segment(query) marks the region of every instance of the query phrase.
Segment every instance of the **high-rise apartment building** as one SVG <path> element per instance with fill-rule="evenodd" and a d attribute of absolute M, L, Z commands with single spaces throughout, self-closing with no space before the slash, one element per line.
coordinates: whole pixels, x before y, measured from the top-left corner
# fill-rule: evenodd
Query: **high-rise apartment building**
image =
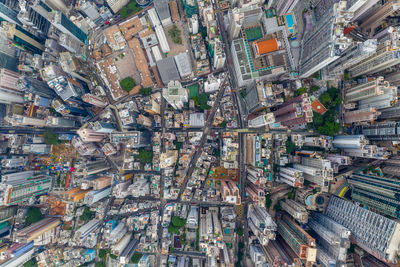
<path fill-rule="evenodd" d="M 150 145 L 150 136 L 149 132 L 131 131 L 129 132 L 113 132 L 111 135 L 111 142 L 116 143 L 122 143 L 126 145 L 127 147 L 136 148 L 144 147 Z"/>
<path fill-rule="evenodd" d="M 345 70 L 374 54 L 377 48 L 377 41 L 374 39 L 368 39 L 368 40 L 351 45 L 348 49 L 344 50 L 340 57 L 336 60 L 327 66 L 327 74 L 331 77 L 336 77 L 343 74 L 344 70 Z"/>
<path fill-rule="evenodd" d="M 2 175 L 2 181 L 0 185 L 0 201 L 1 205 L 9 205 L 17 203 L 38 195 L 43 194 L 50 191 L 52 186 L 52 177 L 47 175 L 43 173 L 39 173 L 31 171 L 24 171 L 26 172 L 21 172 Z"/>
<path fill-rule="evenodd" d="M 272 218 L 264 207 L 254 205 L 250 205 L 248 210 L 247 217 L 249 227 L 258 239 L 262 245 L 267 245 L 270 240 L 275 240 L 275 232 L 277 231 L 277 227 L 276 223 L 272 219 Z"/>
<path fill-rule="evenodd" d="M 57 94 L 48 86 L 46 82 L 37 79 L 32 77 L 24 76 L 20 76 L 16 82 L 16 86 L 19 90 L 37 95 L 48 98 L 54 98 Z"/>
<path fill-rule="evenodd" d="M 87 35 L 77 26 L 63 13 L 59 11 L 54 11 L 49 14 L 49 18 L 48 18 L 54 27 L 55 27 L 62 32 L 70 35 L 78 40 L 83 43 L 86 44 L 87 39 Z"/>
<path fill-rule="evenodd" d="M 320 158 L 302 157 L 300 159 L 300 164 L 294 164 L 293 167 L 298 170 L 303 171 L 304 179 L 319 186 L 323 192 L 327 192 L 329 188 L 329 184 L 333 177 L 333 169 L 330 161 L 325 159 Z"/>
<path fill-rule="evenodd" d="M 385 94 L 385 89 L 389 88 L 390 86 L 389 82 L 385 81 L 383 77 L 378 77 L 371 80 L 353 87 L 346 90 L 345 100 L 347 103 L 352 102 L 368 99 L 368 98 L 378 96 Z"/>
<path fill-rule="evenodd" d="M 396 13 L 400 6 L 400 2 L 397 0 L 389 0 L 383 2 L 385 3 L 381 6 L 372 14 L 361 23 L 360 27 L 364 32 L 368 32 L 371 37 L 375 35 L 376 31 L 376 30 L 386 18 Z"/>
<path fill-rule="evenodd" d="M 376 73 L 383 70 L 391 67 L 400 63 L 400 53 L 399 49 L 400 45 L 400 41 L 398 40 L 398 36 L 395 32 L 392 35 L 392 40 L 387 40 L 379 43 L 376 51 L 377 52 L 348 69 L 351 77 L 355 77 L 366 74 L 371 74 Z"/>
<path fill-rule="evenodd" d="M 379 116 L 380 114 L 381 113 L 374 108 L 365 108 L 361 109 L 352 111 L 348 111 L 344 113 L 344 123 L 348 124 L 364 122 L 372 122 L 376 120 Z"/>
<path fill-rule="evenodd" d="M 98 142 L 102 141 L 105 138 L 106 134 L 104 133 L 96 132 L 95 130 L 84 128 L 80 128 L 82 129 L 77 130 L 77 133 L 84 142 Z"/>
<path fill-rule="evenodd" d="M 10 117 L 5 117 L 5 120 L 13 126 L 26 126 L 45 127 L 46 125 L 46 120 L 42 119 L 25 116 L 20 115 L 16 114 L 14 114 Z"/>
<path fill-rule="evenodd" d="M 178 81 L 170 81 L 167 88 L 164 88 L 162 94 L 166 101 L 175 109 L 182 109 L 184 104 L 188 102 L 188 91 L 187 89 L 182 87 L 181 83 Z"/>
<path fill-rule="evenodd" d="M 29 226 L 17 231 L 13 233 L 13 241 L 19 243 L 28 243 L 34 241 L 34 245 L 45 245 L 53 241 L 55 241 L 56 237 L 55 228 L 61 224 L 61 220 L 58 218 L 49 217 L 41 220 Z"/>
<path fill-rule="evenodd" d="M 41 54 L 45 49 L 44 43 L 44 39 L 42 39 L 24 29 L 20 26 L 6 21 L 2 21 L 1 24 L 1 29 L 9 41 L 16 45 L 19 48 L 30 51 L 35 54 Z"/>
<path fill-rule="evenodd" d="M 321 250 L 322 254 L 317 254 L 317 258 L 324 263 L 327 259 L 335 261 L 340 266 L 346 264 L 347 256 L 347 250 L 350 246 L 349 235 L 350 237 L 350 231 L 346 228 L 334 221 L 328 217 L 320 213 L 315 213 L 313 217 L 309 221 L 308 226 L 314 231 L 316 235 L 317 249 Z"/>
<path fill-rule="evenodd" d="M 304 205 L 301 204 L 295 201 L 290 199 L 287 199 L 283 201 L 280 201 L 280 205 L 284 211 L 286 211 L 291 217 L 297 221 L 302 224 L 306 224 L 308 221 L 308 214 L 307 210 Z"/>
<path fill-rule="evenodd" d="M 305 264 L 305 266 L 312 266 L 316 261 L 316 254 L 317 252 L 315 239 L 312 237 L 293 220 L 285 215 L 281 215 L 277 221 L 278 228 L 278 232 L 284 240 L 291 248 L 296 254 Z"/>
<path fill-rule="evenodd" d="M 300 71 L 300 78 L 304 78 L 308 77 L 336 60 L 340 57 L 341 52 L 348 48 L 352 41 L 344 35 L 344 27 L 350 20 L 353 14 L 347 11 L 346 1 L 334 2 L 320 1 L 314 11 L 316 15 L 317 21 L 314 25 L 311 31 L 307 32 L 302 39 L 302 44 L 300 61 L 299 65 Z M 336 31 L 331 31 L 333 26 Z M 328 4 L 332 5 L 327 7 Z"/>
<path fill-rule="evenodd" d="M 279 171 L 279 180 L 277 181 L 285 183 L 293 187 L 302 187 L 304 182 L 303 172 L 300 170 L 288 167 L 281 167 Z"/>
<path fill-rule="evenodd" d="M 348 201 L 335 197 L 331 197 L 329 204 L 326 211 L 327 216 L 351 231 L 350 241 L 359 246 L 375 257 L 387 263 L 396 263 L 400 245 L 400 223 L 363 208 Z"/>
<path fill-rule="evenodd" d="M 281 105 L 277 107 L 277 110 L 273 112 L 275 118 L 275 122 L 277 122 L 284 126 L 292 126 L 304 124 L 312 122 L 313 113 L 312 110 L 310 98 L 305 93 L 288 101 Z"/>
<path fill-rule="evenodd" d="M 397 198 L 400 191 L 400 184 L 397 179 L 377 176 L 367 175 L 360 173 L 353 173 L 347 180 L 352 189 L 351 196 L 353 200 L 363 205 L 368 207 L 369 210 L 374 211 L 380 214 L 396 218 L 400 218 L 400 200 Z"/>
<path fill-rule="evenodd" d="M 400 141 L 400 123 L 398 122 L 385 122 L 383 123 L 377 123 L 370 125 L 363 125 L 359 127 L 360 133 L 361 133 L 369 139 L 367 140 L 374 141 Z"/>
<path fill-rule="evenodd" d="M 103 108 L 108 105 L 107 101 L 103 98 L 92 94 L 87 93 L 89 94 L 86 94 L 82 95 L 82 100 L 87 103 Z"/>

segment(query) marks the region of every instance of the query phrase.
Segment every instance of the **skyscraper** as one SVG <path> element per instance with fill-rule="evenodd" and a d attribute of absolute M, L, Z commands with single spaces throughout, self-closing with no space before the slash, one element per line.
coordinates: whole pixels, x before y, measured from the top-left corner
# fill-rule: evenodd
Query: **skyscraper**
<path fill-rule="evenodd" d="M 162 94 L 166 101 L 175 109 L 182 109 L 184 104 L 188 102 L 188 90 L 182 87 L 182 86 L 179 81 L 171 81 L 168 83 L 168 87 L 163 89 L 163 93 Z"/>
<path fill-rule="evenodd" d="M 282 167 L 279 171 L 279 180 L 277 181 L 285 183 L 293 187 L 302 187 L 304 182 L 303 172 L 300 170 L 292 168 L 286 167 Z"/>
<path fill-rule="evenodd" d="M 322 251 L 322 254 L 317 253 L 317 259 L 324 262 L 327 258 L 333 260 L 341 265 L 346 264 L 347 256 L 347 250 L 350 246 L 349 235 L 350 237 L 350 231 L 346 228 L 334 221 L 328 217 L 320 213 L 315 213 L 313 217 L 309 221 L 308 226 L 314 231 L 316 235 L 317 246 L 318 252 Z"/>
<path fill-rule="evenodd" d="M 388 263 L 396 263 L 400 245 L 400 223 L 377 214 L 345 200 L 332 196 L 326 211 L 327 216 L 351 231 L 350 241 L 356 244 L 378 259 Z"/>
<path fill-rule="evenodd" d="M 352 111 L 348 111 L 344 113 L 344 123 L 351 124 L 351 123 L 368 122 L 372 122 L 376 120 L 379 116 L 380 114 L 381 113 L 374 108 L 364 108 L 362 109 Z"/>
<path fill-rule="evenodd" d="M 312 118 L 313 114 L 310 99 L 307 94 L 303 94 L 288 101 L 281 105 L 277 107 L 277 110 L 273 112 L 275 118 L 275 122 L 279 122 L 282 126 L 292 126 L 304 124 L 312 122 Z"/>
<path fill-rule="evenodd" d="M 361 174 L 363 173 L 353 173 L 347 180 L 351 186 L 352 190 L 351 196 L 353 200 L 362 204 L 372 211 L 374 211 L 383 215 L 396 218 L 400 218 L 400 201 L 398 195 L 400 191 L 400 184 L 397 179 Z"/>
<path fill-rule="evenodd" d="M 398 40 L 398 36 L 396 32 L 391 33 L 391 40 L 387 40 L 379 43 L 376 51 L 377 52 L 348 69 L 351 77 L 356 77 L 365 74 L 369 74 L 376 73 L 383 70 L 391 67 L 400 63 L 400 53 L 399 49 L 400 45 L 400 41 Z"/>
<path fill-rule="evenodd" d="M 34 241 L 35 245 L 45 245 L 49 243 L 56 238 L 55 232 L 55 228 L 61 224 L 61 220 L 58 218 L 49 217 L 41 220 L 31 225 L 24 228 L 13 233 L 13 241 L 19 243 L 26 243 Z"/>
<path fill-rule="evenodd" d="M 254 205 L 250 205 L 248 211 L 247 218 L 249 227 L 258 239 L 262 245 L 267 245 L 270 240 L 275 240 L 275 233 L 277 229 L 277 226 L 267 211 L 264 207 Z"/>
<path fill-rule="evenodd" d="M 35 54 L 41 54 L 45 49 L 44 43 L 44 39 L 42 39 L 31 33 L 27 31 L 20 26 L 9 22 L 3 21 L 1 24 L 1 30 L 12 43 L 23 50 L 28 50 Z"/>
<path fill-rule="evenodd" d="M 27 92 L 41 96 L 48 98 L 54 98 L 57 94 L 48 86 L 46 82 L 36 79 L 32 77 L 24 76 L 20 76 L 17 81 L 16 83 L 16 87 L 22 91 Z"/>
<path fill-rule="evenodd" d="M 347 38 L 343 33 L 344 27 L 350 20 L 352 16 L 352 13 L 347 11 L 346 2 L 342 1 L 338 2 L 334 1 L 327 3 L 327 1 L 320 1 L 314 11 L 318 22 L 314 24 L 313 29 L 305 34 L 302 40 L 301 54 L 299 66 L 300 70 L 300 78 L 304 78 L 308 77 L 336 60 L 340 57 L 341 51 L 344 51 L 351 43 L 351 39 Z M 336 30 L 332 31 L 333 26 Z M 331 6 L 325 6 L 331 4 Z"/>
<path fill-rule="evenodd" d="M 104 133 L 100 133 L 95 131 L 91 129 L 84 128 L 80 128 L 82 129 L 77 130 L 77 133 L 84 142 L 98 142 L 102 141 L 105 137 L 106 136 Z"/>
<path fill-rule="evenodd" d="M 86 44 L 87 39 L 87 35 L 67 17 L 62 12 L 58 11 L 53 11 L 49 16 L 49 20 L 51 21 L 52 25 L 64 33 L 69 34 L 78 40 L 85 44 Z"/>
<path fill-rule="evenodd" d="M 47 20 L 48 10 L 46 10 L 47 6 L 39 0 L 35 2 L 29 2 L 24 0 L 24 2 L 20 1 L 20 5 L 21 9 L 18 15 L 19 20 L 24 24 L 32 27 L 37 31 L 44 36 L 47 36 L 51 23 Z"/>
<path fill-rule="evenodd" d="M 278 232 L 284 240 L 291 248 L 296 254 L 305 264 L 305 266 L 312 266 L 316 261 L 316 255 L 317 251 L 315 247 L 316 245 L 315 239 L 312 237 L 289 217 L 285 215 L 281 215 L 277 221 L 278 228 Z"/>
<path fill-rule="evenodd" d="M 31 171 L 27 171 L 25 172 L 21 172 L 2 175 L 2 181 L 0 185 L 0 201 L 1 205 L 8 205 L 17 203 L 28 199 L 35 196 L 43 194 L 50 191 L 52 186 L 52 177 L 47 175 L 43 173 L 39 173 Z"/>
<path fill-rule="evenodd" d="M 368 39 L 368 40 L 354 44 L 347 49 L 343 51 L 343 52 L 339 58 L 327 66 L 327 74 L 330 76 L 337 76 L 343 74 L 343 71 L 358 63 L 364 59 L 370 56 L 376 52 L 377 46 L 377 41 L 374 39 Z"/>

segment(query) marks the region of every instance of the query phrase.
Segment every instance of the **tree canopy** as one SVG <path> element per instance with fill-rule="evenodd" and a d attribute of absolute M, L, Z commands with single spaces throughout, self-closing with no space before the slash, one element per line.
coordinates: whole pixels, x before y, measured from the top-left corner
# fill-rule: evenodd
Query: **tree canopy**
<path fill-rule="evenodd" d="M 39 221 L 43 218 L 43 216 L 39 208 L 33 207 L 29 207 L 27 213 L 26 221 L 25 221 L 27 226 L 28 226 Z"/>
<path fill-rule="evenodd" d="M 134 14 L 142 10 L 142 8 L 141 7 L 137 5 L 136 1 L 132 0 L 129 3 L 119 11 L 119 15 L 120 15 L 122 19 L 126 18 L 132 14 Z"/>
<path fill-rule="evenodd" d="M 285 144 L 286 148 L 287 155 L 288 154 L 292 154 L 295 150 L 295 144 L 289 139 L 288 138 Z"/>
<path fill-rule="evenodd" d="M 141 163 L 147 164 L 151 164 L 152 162 L 152 151 L 142 148 L 138 150 L 140 151 L 139 152 L 138 159 Z"/>
<path fill-rule="evenodd" d="M 55 145 L 59 143 L 59 135 L 55 133 L 54 132 L 52 129 L 47 129 L 44 134 L 44 140 L 46 144 L 51 145 Z"/>
<path fill-rule="evenodd" d="M 150 88 L 141 88 L 139 91 L 140 94 L 144 96 L 147 96 L 151 94 L 152 93 L 152 89 Z"/>
<path fill-rule="evenodd" d="M 122 89 L 128 92 L 136 85 L 136 83 L 132 77 L 127 77 L 125 78 L 120 81 L 120 85 Z"/>
<path fill-rule="evenodd" d="M 175 44 L 182 44 L 181 30 L 175 25 L 173 25 L 173 26 L 169 31 L 168 29 L 168 33 L 172 40 Z"/>

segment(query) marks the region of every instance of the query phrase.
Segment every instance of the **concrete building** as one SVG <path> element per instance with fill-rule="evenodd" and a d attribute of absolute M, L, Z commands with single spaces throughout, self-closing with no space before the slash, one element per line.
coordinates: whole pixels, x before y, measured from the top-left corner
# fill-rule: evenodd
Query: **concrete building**
<path fill-rule="evenodd" d="M 85 142 L 99 142 L 103 140 L 106 136 L 106 134 L 105 133 L 97 132 L 95 130 L 84 128 L 79 128 L 81 129 L 77 130 L 77 133 L 84 143 Z"/>
<path fill-rule="evenodd" d="M 293 187 L 302 187 L 304 182 L 303 172 L 301 170 L 288 167 L 283 167 L 279 169 L 279 182 L 282 182 L 287 184 Z"/>
<path fill-rule="evenodd" d="M 250 245 L 250 257 L 253 262 L 257 267 L 259 266 L 263 266 L 267 261 L 267 260 L 262 249 L 260 245 L 252 245 L 254 244 Z"/>
<path fill-rule="evenodd" d="M 360 173 L 353 173 L 347 180 L 352 189 L 351 194 L 352 200 L 353 200 L 365 206 L 370 210 L 386 216 L 392 217 L 396 219 L 400 218 L 400 202 L 397 197 L 400 187 L 396 179 L 385 177 L 367 175 Z"/>
<path fill-rule="evenodd" d="M 307 123 L 312 122 L 312 117 L 313 115 L 310 98 L 305 93 L 288 101 L 283 104 L 278 106 L 276 111 L 273 112 L 275 118 L 275 122 L 279 123 L 283 126 L 288 126 L 292 127 L 296 125 L 306 124 Z"/>
<path fill-rule="evenodd" d="M 45 49 L 44 43 L 44 39 L 40 38 L 32 33 L 27 31 L 20 26 L 6 21 L 2 21 L 1 24 L 1 29 L 9 41 L 18 47 L 22 47 L 22 49 L 28 50 L 35 54 L 41 54 Z"/>
<path fill-rule="evenodd" d="M 384 122 L 382 123 L 377 123 L 370 125 L 364 125 L 359 127 L 360 133 L 361 133 L 369 139 L 367 140 L 374 141 L 400 141 L 400 126 L 399 122 Z"/>
<path fill-rule="evenodd" d="M 240 194 L 239 189 L 235 183 L 233 181 L 229 180 L 227 181 L 221 180 L 220 193 L 221 191 L 222 200 L 228 203 L 234 204 L 236 205 L 240 205 L 241 202 L 241 198 Z"/>
<path fill-rule="evenodd" d="M 111 192 L 111 187 L 108 187 L 101 190 L 93 190 L 87 193 L 85 196 L 84 202 L 89 205 L 91 205 L 109 196 Z"/>
<path fill-rule="evenodd" d="M 391 40 L 387 40 L 379 43 L 377 48 L 376 53 L 367 58 L 363 60 L 359 63 L 349 68 L 349 73 L 351 77 L 355 77 L 366 74 L 371 74 L 376 73 L 383 70 L 391 67 L 400 63 L 400 54 L 399 50 L 400 44 L 399 38 L 397 32 L 393 32 L 391 35 Z"/>
<path fill-rule="evenodd" d="M 187 218 L 187 223 L 189 228 L 192 229 L 197 229 L 198 225 L 199 215 L 199 207 L 195 206 L 191 206 L 188 217 Z"/>
<path fill-rule="evenodd" d="M 327 258 L 334 261 L 340 265 L 345 265 L 347 260 L 347 250 L 350 246 L 350 242 L 349 237 L 351 232 L 346 228 L 337 223 L 328 217 L 320 213 L 315 213 L 313 217 L 310 219 L 308 224 L 312 230 L 316 233 L 316 240 L 318 245 L 318 249 L 322 251 L 322 254 L 317 253 L 317 259 L 323 262 L 327 262 Z"/>
<path fill-rule="evenodd" d="M 182 109 L 184 104 L 188 102 L 188 90 L 182 87 L 182 86 L 179 81 L 171 81 L 168 83 L 168 87 L 163 89 L 163 93 L 162 94 L 166 101 L 175 109 Z"/>
<path fill-rule="evenodd" d="M 289 246 L 296 254 L 302 261 L 305 261 L 305 266 L 312 266 L 316 261 L 316 254 L 317 252 L 315 239 L 312 237 L 289 217 L 285 215 L 283 215 L 278 218 L 277 222 L 278 228 L 278 232 Z"/>
<path fill-rule="evenodd" d="M 171 25 L 172 25 L 172 23 L 170 11 L 168 3 L 170 1 L 166 0 L 160 0 L 154 2 L 154 7 L 157 13 L 163 27 L 167 27 Z"/>
<path fill-rule="evenodd" d="M 4 120 L 11 124 L 13 126 L 28 126 L 41 127 L 45 127 L 46 125 L 46 120 L 42 119 L 24 116 L 16 114 L 14 114 L 10 117 L 5 117 Z"/>
<path fill-rule="evenodd" d="M 2 182 L 0 185 L 0 201 L 1 205 L 6 205 L 15 204 L 33 197 L 34 196 L 44 194 L 50 191 L 52 187 L 52 183 L 53 177 L 39 172 L 39 173 L 31 171 L 24 171 L 26 172 L 21 172 L 2 175 Z"/>
<path fill-rule="evenodd" d="M 250 205 L 248 210 L 247 217 L 249 227 L 254 234 L 258 239 L 262 245 L 267 245 L 270 240 L 275 240 L 275 232 L 277 231 L 277 227 L 276 223 L 272 219 L 272 218 L 264 207 L 254 205 Z"/>
<path fill-rule="evenodd" d="M 252 5 L 252 6 L 241 8 L 234 8 L 230 10 L 228 14 L 230 22 L 228 32 L 229 30 L 229 35 L 231 39 L 234 39 L 238 37 L 241 31 L 242 27 L 249 27 L 257 25 L 260 21 L 262 16 L 262 9 L 256 5 Z"/>
<path fill-rule="evenodd" d="M 366 139 L 364 135 L 346 135 L 348 136 L 342 135 L 338 135 L 340 136 L 335 136 L 333 142 L 332 142 L 334 147 L 336 148 L 347 149 L 347 148 L 352 149 L 362 148 L 363 146 L 368 144 L 368 140 Z"/>
<path fill-rule="evenodd" d="M 376 78 L 372 78 L 371 80 L 367 80 L 366 82 L 353 87 L 346 90 L 345 101 L 346 103 L 358 101 L 367 99 L 371 97 L 379 96 L 385 94 L 385 89 L 391 88 L 390 87 L 390 83 L 384 80 L 384 77 L 381 76 Z"/>
<path fill-rule="evenodd" d="M 101 225 L 100 226 L 100 221 L 96 219 L 92 219 L 92 220 L 88 222 L 77 230 L 74 235 L 74 240 L 77 242 L 79 242 L 83 240 L 88 237 L 91 233 L 97 230 Z"/>
<path fill-rule="evenodd" d="M 125 144 L 128 148 L 137 148 L 144 147 L 150 145 L 150 136 L 149 132 L 131 131 L 129 132 L 113 132 L 111 135 L 111 142 L 116 143 L 121 143 Z"/>
<path fill-rule="evenodd" d="M 86 44 L 87 40 L 87 34 L 81 29 L 72 22 L 63 12 L 58 11 L 54 11 L 50 13 L 48 18 L 50 22 L 51 22 L 53 26 L 62 32 L 70 35 L 84 44 Z"/>
<path fill-rule="evenodd" d="M 55 241 L 57 237 L 56 235 L 55 228 L 61 224 L 61 220 L 58 218 L 49 217 L 41 220 L 31 225 L 24 228 L 13 233 L 13 242 L 22 243 L 28 243 L 34 241 L 34 245 L 45 245 Z"/>
<path fill-rule="evenodd" d="M 347 11 L 346 1 L 334 2 L 328 2 L 322 1 L 316 6 L 314 11 L 316 15 L 317 21 L 314 25 L 311 31 L 306 33 L 302 40 L 300 63 L 300 78 L 305 78 L 310 76 L 336 60 L 340 57 L 341 52 L 347 49 L 351 45 L 351 40 L 344 35 L 344 26 L 350 22 L 353 13 Z M 332 27 L 336 29 L 332 32 Z"/>
<path fill-rule="evenodd" d="M 335 197 L 331 197 L 329 204 L 326 211 L 326 215 L 333 220 L 351 231 L 350 241 L 354 243 L 375 257 L 387 263 L 392 263 L 396 262 L 399 251 L 400 243 L 400 223 L 377 214 L 345 200 Z"/>
<path fill-rule="evenodd" d="M 376 52 L 377 46 L 377 41 L 374 39 L 369 39 L 365 41 L 353 44 L 343 52 L 339 58 L 327 66 L 327 74 L 331 77 L 337 77 L 343 74 L 344 70 L 345 70 L 351 67 L 372 55 Z"/>
<path fill-rule="evenodd" d="M 24 102 L 22 90 L 16 85 L 19 77 L 19 74 L 13 71 L 9 70 L 5 68 L 1 68 L 0 71 L 0 103 L 8 103 L 6 104 L 15 103 L 22 103 Z"/>
<path fill-rule="evenodd" d="M 115 131 L 116 130 L 114 125 L 111 123 L 101 121 L 97 121 L 92 124 L 92 129 L 98 133 L 109 134 Z"/>
<path fill-rule="evenodd" d="M 280 205 L 284 211 L 285 211 L 290 215 L 297 221 L 302 224 L 306 224 L 308 221 L 308 213 L 305 207 L 301 204 L 293 200 L 289 199 L 285 199 L 284 201 L 280 201 Z"/>
<path fill-rule="evenodd" d="M 372 122 L 376 120 L 379 116 L 380 114 L 381 113 L 374 108 L 364 108 L 358 110 L 352 111 L 348 111 L 344 113 L 344 123 L 348 124 L 364 122 Z"/>
<path fill-rule="evenodd" d="M 87 103 L 103 108 L 108 105 L 108 103 L 104 98 L 91 94 L 85 94 L 83 95 L 82 96 L 82 100 Z"/>

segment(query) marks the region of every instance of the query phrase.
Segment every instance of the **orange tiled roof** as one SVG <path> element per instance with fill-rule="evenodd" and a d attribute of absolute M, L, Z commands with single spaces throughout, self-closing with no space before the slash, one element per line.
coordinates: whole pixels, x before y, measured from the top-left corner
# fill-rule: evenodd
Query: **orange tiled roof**
<path fill-rule="evenodd" d="M 322 115 L 327 111 L 325 107 L 324 107 L 322 103 L 320 103 L 318 99 L 316 99 L 312 102 L 311 106 L 312 105 L 313 110 Z"/>
<path fill-rule="evenodd" d="M 261 55 L 267 53 L 273 52 L 278 50 L 278 43 L 276 39 L 269 39 L 271 40 L 266 40 L 255 43 L 255 45 L 257 48 L 257 55 Z"/>

